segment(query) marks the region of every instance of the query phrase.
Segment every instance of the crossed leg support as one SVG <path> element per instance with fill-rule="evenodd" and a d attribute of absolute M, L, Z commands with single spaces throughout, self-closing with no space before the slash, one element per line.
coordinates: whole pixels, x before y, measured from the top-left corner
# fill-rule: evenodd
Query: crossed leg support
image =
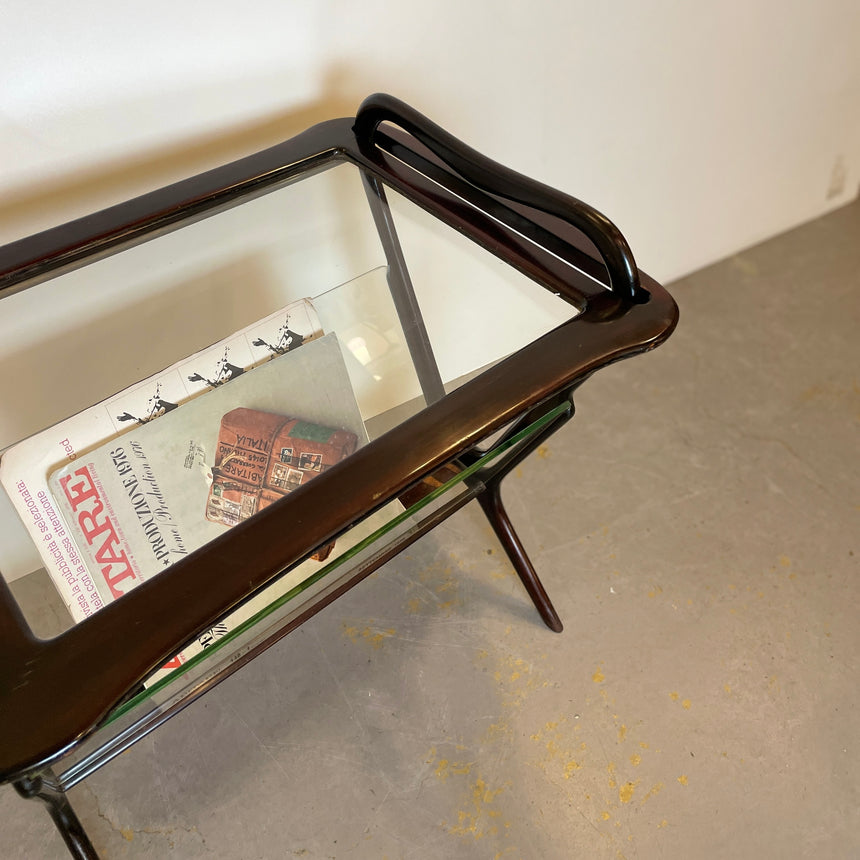
<path fill-rule="evenodd" d="M 563 631 L 563 625 L 534 568 L 509 518 L 501 498 L 499 482 L 478 495 L 478 500 L 490 524 L 493 528 L 521 581 L 547 627 L 558 634 Z"/>
<path fill-rule="evenodd" d="M 504 549 L 509 559 L 546 626 L 553 631 L 559 633 L 563 631 L 563 624 L 537 574 L 504 506 L 501 496 L 501 482 L 520 462 L 572 417 L 574 407 L 571 399 L 570 412 L 559 416 L 534 436 L 524 441 L 518 449 L 484 479 L 485 488 L 477 497 L 483 511 Z M 533 413 L 525 417 L 508 432 L 513 433 L 528 420 L 533 420 Z"/>

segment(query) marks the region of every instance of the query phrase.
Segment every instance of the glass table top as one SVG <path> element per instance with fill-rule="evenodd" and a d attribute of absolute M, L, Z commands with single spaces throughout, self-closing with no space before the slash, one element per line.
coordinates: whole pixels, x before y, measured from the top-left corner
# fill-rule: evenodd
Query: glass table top
<path fill-rule="evenodd" d="M 575 316 L 578 309 L 497 259 L 390 188 L 385 193 L 407 269 L 397 271 L 374 223 L 359 169 L 348 163 L 319 173 L 4 298 L 0 427 L 0 569 L 36 635 L 49 638 L 88 618 L 150 576 L 169 576 L 171 563 L 263 507 L 266 489 L 256 485 L 254 501 L 234 502 L 243 480 L 260 482 L 282 494 L 326 468 L 334 431 L 351 437 L 338 457 L 380 438 L 493 365 Z M 190 643 L 111 714 L 102 728 L 67 761 L 60 779 L 68 787 L 225 673 L 300 620 L 305 608 L 373 566 L 389 547 L 419 534 L 480 491 L 480 469 L 571 408 L 566 401 L 515 432 L 493 434 L 472 463 L 450 470 L 411 495 L 393 499 L 358 523 L 347 523 L 331 548 L 293 567 Z M 256 449 L 238 444 L 246 425 L 228 426 L 227 417 L 241 410 L 296 421 L 267 454 L 266 477 L 254 477 Z M 97 531 L 103 497 L 114 518 L 114 556 L 123 547 L 134 575 L 98 578 L 108 545 L 88 538 Z M 47 577 L 62 597 L 45 613 L 46 591 L 29 584 Z M 172 524 L 191 517 L 202 522 L 170 543 Z M 136 498 L 151 502 L 142 517 Z M 190 481 L 196 495 L 184 495 Z"/>
<path fill-rule="evenodd" d="M 425 392 L 388 284 L 389 268 L 369 211 L 358 168 L 341 165 L 3 299 L 1 354 L 5 371 L 0 377 L 0 451 L 8 448 L 101 402 L 217 343 L 228 343 L 228 359 L 237 355 L 231 336 L 282 311 L 297 300 L 310 298 L 322 332 L 336 334 L 367 439 L 374 439 L 443 394 L 576 314 L 576 308 L 496 259 L 389 188 L 387 193 L 420 314 L 405 321 L 406 330 L 423 325 L 427 349 L 438 371 L 440 388 Z M 7 487 L 0 500 L 0 570 L 9 582 L 44 566 L 21 517 L 11 508 Z M 104 429 L 104 440 L 128 432 L 152 407 L 142 393 L 127 411 L 133 419 Z M 68 461 L 63 432 L 39 461 L 48 473 Z M 213 362 L 208 380 L 217 372 Z"/>

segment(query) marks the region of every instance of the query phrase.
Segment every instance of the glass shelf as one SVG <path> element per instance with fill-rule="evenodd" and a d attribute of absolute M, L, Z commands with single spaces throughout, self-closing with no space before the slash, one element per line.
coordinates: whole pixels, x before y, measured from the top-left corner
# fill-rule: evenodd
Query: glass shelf
<path fill-rule="evenodd" d="M 480 471 L 562 416 L 570 416 L 571 403 L 562 403 L 547 414 L 492 447 L 469 466 L 460 469 L 439 486 L 429 487 L 420 499 L 391 517 L 325 566 L 290 587 L 283 582 L 290 574 L 272 584 L 256 600 L 267 604 L 209 647 L 152 685 L 140 691 L 112 713 L 97 734 L 83 744 L 65 760 L 62 772 L 57 774 L 59 785 L 67 790 L 162 723 L 176 710 L 206 690 L 213 680 L 219 679 L 235 665 L 246 661 L 289 631 L 307 606 L 342 587 L 344 581 L 353 582 L 378 566 L 378 561 L 395 546 L 401 548 L 474 498 L 485 488 L 480 479 Z"/>

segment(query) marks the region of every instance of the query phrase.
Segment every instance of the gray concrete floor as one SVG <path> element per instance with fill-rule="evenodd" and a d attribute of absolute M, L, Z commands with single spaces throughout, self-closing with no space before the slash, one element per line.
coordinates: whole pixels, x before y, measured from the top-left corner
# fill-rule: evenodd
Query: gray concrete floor
<path fill-rule="evenodd" d="M 250 666 L 72 792 L 71 798 L 104 858 L 673 858 L 860 857 L 860 625 L 858 621 L 860 539 L 860 204 L 855 204 L 673 284 L 682 323 L 664 348 L 601 372 L 580 391 L 577 417 L 507 481 L 508 507 L 567 626 L 562 636 L 543 629 L 476 506 L 469 507 Z M 3 857 L 62 858 L 65 851 L 44 811 L 0 789 L 0 853 Z"/>

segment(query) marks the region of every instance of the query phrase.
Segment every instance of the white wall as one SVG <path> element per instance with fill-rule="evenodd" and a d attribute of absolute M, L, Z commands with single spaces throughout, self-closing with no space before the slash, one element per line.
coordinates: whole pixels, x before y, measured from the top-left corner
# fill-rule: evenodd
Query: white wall
<path fill-rule="evenodd" d="M 853 199 L 860 179 L 860 8 L 856 0 L 730 0 L 716 4 L 658 0 L 605 4 L 546 1 L 435 0 L 431 3 L 336 0 L 183 3 L 152 0 L 145 4 L 30 2 L 6 0 L 0 21 L 0 242 L 276 140 L 323 116 L 348 113 L 371 91 L 384 90 L 403 97 L 479 149 L 597 205 L 621 225 L 644 267 L 661 280 L 674 278 Z"/>
<path fill-rule="evenodd" d="M 726 0 L 718 4 L 657 0 L 602 4 L 548 0 L 434 0 L 430 2 L 366 0 L 247 0 L 243 3 L 149 0 L 147 4 L 5 0 L 0 18 L 0 244 L 275 143 L 324 118 L 352 114 L 365 95 L 382 89 L 405 99 L 467 142 L 503 162 L 579 197 L 607 213 L 624 230 L 642 267 L 660 280 L 672 279 L 854 199 L 860 177 L 860 4 L 853 0 Z M 27 416 L 13 415 L 15 380 L 0 386 L 0 449 L 41 424 L 36 405 Z M 8 312 L 0 317 L 0 366 L 35 351 Z M 75 380 L 64 380 L 65 396 L 75 402 Z M 128 317 L 134 318 L 138 297 L 128 299 Z M 99 307 L 97 282 L 87 300 Z M 119 313 L 114 292 L 110 313 Z M 51 339 L 45 328 L 33 337 Z M 56 322 L 61 333 L 71 318 Z"/>

